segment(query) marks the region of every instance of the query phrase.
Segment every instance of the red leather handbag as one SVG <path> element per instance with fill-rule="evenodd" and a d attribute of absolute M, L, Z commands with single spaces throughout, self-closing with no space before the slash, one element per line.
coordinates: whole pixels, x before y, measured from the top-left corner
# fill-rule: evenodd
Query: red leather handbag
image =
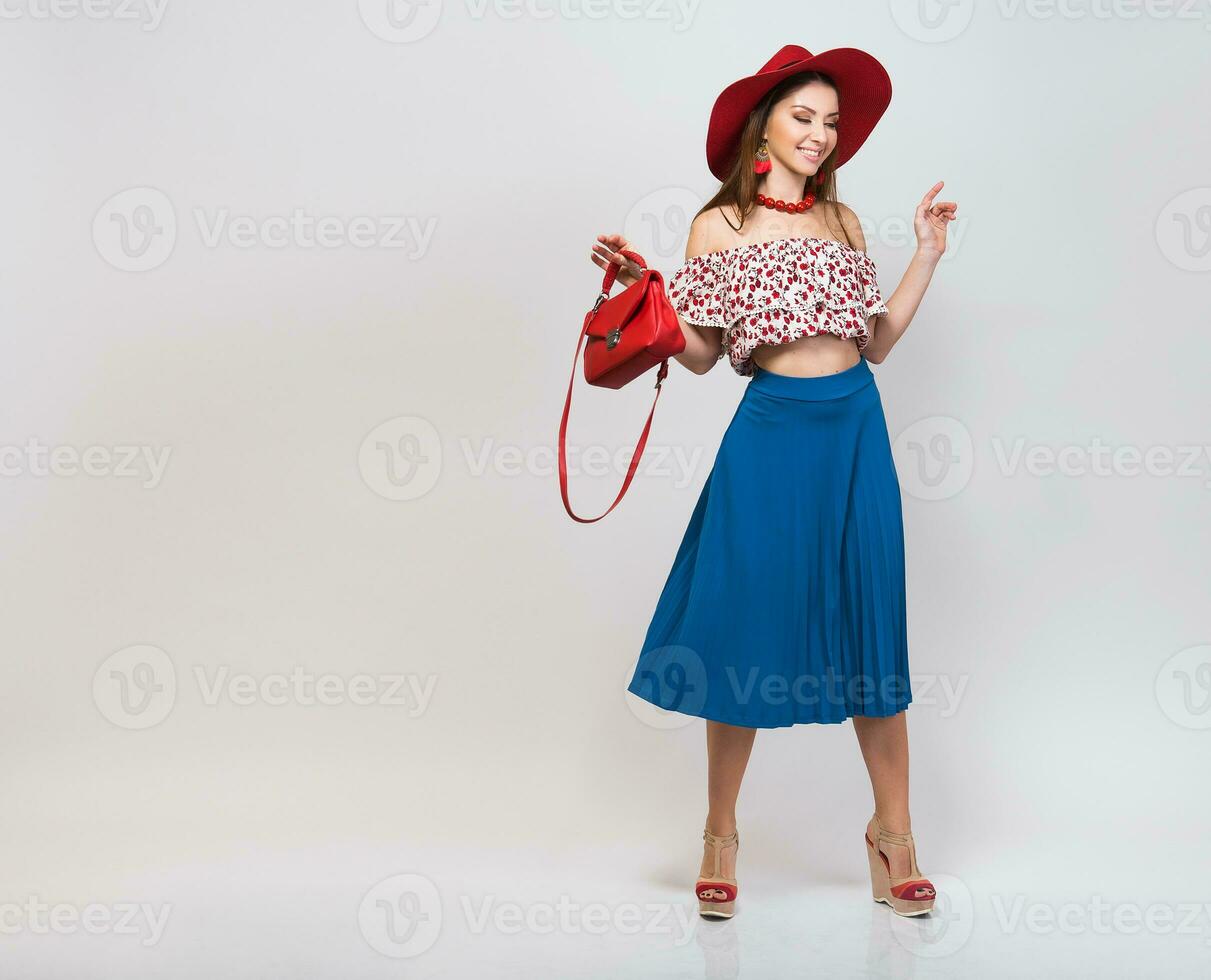
<path fill-rule="evenodd" d="M 609 293 L 620 267 L 612 262 L 604 275 L 601 292 L 585 317 L 574 360 L 559 433 L 559 473 L 561 493 L 566 511 L 577 522 L 592 523 L 606 516 L 620 502 L 631 482 L 643 453 L 663 381 L 668 372 L 668 358 L 684 350 L 686 343 L 676 312 L 665 294 L 663 278 L 659 272 L 651 269 L 639 253 L 624 249 L 620 253 L 642 267 L 640 279 L 611 299 Z M 586 339 L 584 373 L 589 384 L 618 390 L 659 363 L 655 386 L 656 395 L 620 491 L 608 509 L 596 518 L 583 518 L 574 513 L 569 502 L 566 457 L 566 432 L 577 362 Z"/>

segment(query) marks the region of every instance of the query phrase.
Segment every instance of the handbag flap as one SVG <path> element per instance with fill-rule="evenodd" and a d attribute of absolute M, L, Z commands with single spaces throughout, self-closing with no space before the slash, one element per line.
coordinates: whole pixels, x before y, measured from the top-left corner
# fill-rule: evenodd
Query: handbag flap
<path fill-rule="evenodd" d="M 619 294 L 604 301 L 591 321 L 588 330 L 588 336 L 603 338 L 615 327 L 622 328 L 631 320 L 654 282 L 659 284 L 663 281 L 660 273 L 655 270 L 647 269 L 636 282 Z"/>

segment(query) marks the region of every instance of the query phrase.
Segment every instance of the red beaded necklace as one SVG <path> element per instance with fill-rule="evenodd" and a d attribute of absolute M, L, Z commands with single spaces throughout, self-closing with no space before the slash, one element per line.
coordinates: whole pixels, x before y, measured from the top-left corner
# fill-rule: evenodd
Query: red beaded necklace
<path fill-rule="evenodd" d="M 757 202 L 763 206 L 781 212 L 802 213 L 811 208 L 815 200 L 815 194 L 809 190 L 802 201 L 788 203 L 782 200 L 775 200 L 761 193 L 756 194 Z"/>

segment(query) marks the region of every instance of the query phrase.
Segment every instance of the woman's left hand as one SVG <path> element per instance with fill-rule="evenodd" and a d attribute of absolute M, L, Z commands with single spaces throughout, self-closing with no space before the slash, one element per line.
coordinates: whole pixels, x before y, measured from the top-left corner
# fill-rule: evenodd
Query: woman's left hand
<path fill-rule="evenodd" d="M 946 227 L 955 217 L 958 206 L 957 202 L 933 202 L 945 182 L 940 180 L 930 189 L 917 207 L 914 218 L 914 227 L 919 251 L 934 252 L 940 255 L 946 250 Z"/>

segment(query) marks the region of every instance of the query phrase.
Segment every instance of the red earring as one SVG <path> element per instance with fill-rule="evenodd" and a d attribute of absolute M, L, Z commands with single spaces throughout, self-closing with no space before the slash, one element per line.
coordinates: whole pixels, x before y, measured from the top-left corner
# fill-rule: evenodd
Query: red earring
<path fill-rule="evenodd" d="M 754 165 L 754 172 L 757 174 L 763 174 L 769 172 L 772 168 L 768 152 L 767 144 L 767 140 L 763 138 L 756 151 L 756 159 Z"/>

